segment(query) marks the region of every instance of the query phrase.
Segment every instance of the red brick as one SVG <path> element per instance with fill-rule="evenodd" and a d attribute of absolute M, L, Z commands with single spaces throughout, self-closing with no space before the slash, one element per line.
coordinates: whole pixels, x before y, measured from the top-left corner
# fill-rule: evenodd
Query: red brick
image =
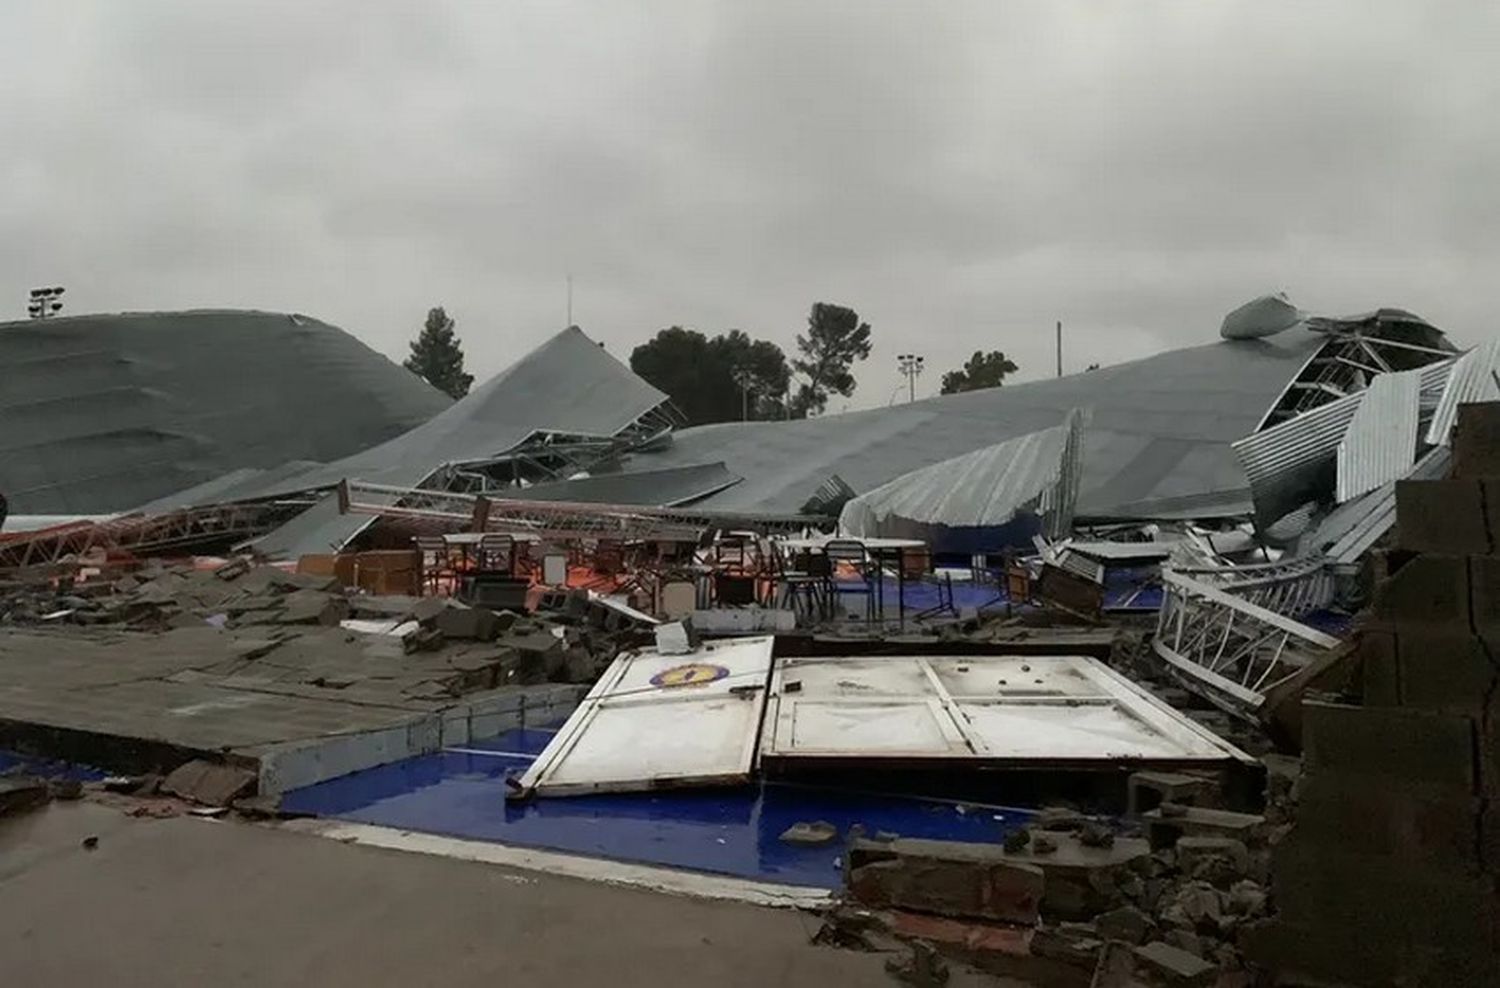
<path fill-rule="evenodd" d="M 1397 645 L 1397 659 L 1401 704 L 1409 707 L 1481 715 L 1493 701 L 1500 678 L 1500 667 L 1491 656 L 1490 649 L 1484 640 L 1465 630 L 1450 631 L 1439 628 L 1407 628 L 1400 633 Z"/>
<path fill-rule="evenodd" d="M 1426 784 L 1473 788 L 1476 778 L 1474 721 L 1461 716 L 1401 708 L 1358 707 L 1307 701 L 1303 705 L 1305 750 L 1304 761 L 1306 773 L 1333 772 L 1399 779 Z"/>
<path fill-rule="evenodd" d="M 1470 593 L 1468 559 L 1464 556 L 1425 554 L 1409 558 L 1376 587 L 1374 605 L 1376 616 L 1401 628 L 1418 624 L 1441 624 L 1466 628 L 1470 626 Z M 1395 566 L 1398 560 L 1395 554 L 1387 557 L 1388 565 Z"/>
<path fill-rule="evenodd" d="M 1397 520 L 1396 546 L 1402 550 L 1462 555 L 1490 553 L 1493 549 L 1481 483 L 1477 480 L 1404 480 L 1396 482 Z"/>

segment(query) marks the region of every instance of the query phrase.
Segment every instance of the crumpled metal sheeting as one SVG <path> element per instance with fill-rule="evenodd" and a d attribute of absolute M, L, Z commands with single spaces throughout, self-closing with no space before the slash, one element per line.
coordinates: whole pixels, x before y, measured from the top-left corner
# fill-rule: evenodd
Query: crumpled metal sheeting
<path fill-rule="evenodd" d="M 1426 436 L 1426 443 L 1445 446 L 1449 441 L 1460 404 L 1490 401 L 1500 398 L 1500 382 L 1495 375 L 1500 374 L 1500 340 L 1488 340 L 1457 359 L 1436 408 Z"/>
<path fill-rule="evenodd" d="M 1281 424 L 1251 435 L 1232 444 L 1250 485 L 1258 522 L 1268 524 L 1300 505 L 1324 492 L 1325 477 L 1331 472 L 1339 445 L 1343 440 L 1367 392 L 1360 392 L 1328 403 Z M 1454 361 L 1444 361 L 1416 370 L 1420 384 L 1419 406 L 1429 405 L 1445 386 L 1454 365 Z"/>
<path fill-rule="evenodd" d="M 1322 519 L 1312 531 L 1304 535 L 1299 545 L 1299 555 L 1323 555 L 1330 564 L 1346 565 L 1356 563 L 1396 522 L 1395 482 L 1391 481 L 1377 489 L 1341 505 Z M 1437 479 L 1447 476 L 1451 462 L 1451 450 L 1445 446 L 1435 446 L 1421 457 L 1401 479 Z"/>
<path fill-rule="evenodd" d="M 1410 469 L 1416 457 L 1421 382 L 1419 370 L 1377 375 L 1366 391 L 1337 450 L 1336 501 L 1342 503 L 1404 476 Z"/>
<path fill-rule="evenodd" d="M 1070 527 L 1081 465 L 1081 413 L 1074 410 L 1063 424 L 1019 437 L 906 474 L 846 503 L 840 518 L 840 529 L 858 535 L 875 536 L 888 519 L 897 518 L 921 524 L 954 527 L 986 527 L 1003 525 L 1028 507 L 1044 516 L 1046 533 L 1055 537 Z"/>

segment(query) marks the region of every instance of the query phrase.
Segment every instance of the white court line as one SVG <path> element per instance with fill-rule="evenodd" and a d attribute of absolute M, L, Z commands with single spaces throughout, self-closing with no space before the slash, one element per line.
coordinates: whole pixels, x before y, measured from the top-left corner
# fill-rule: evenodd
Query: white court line
<path fill-rule="evenodd" d="M 487 750 L 455 747 L 441 749 L 443 753 L 453 753 L 469 755 L 504 757 L 522 759 L 533 761 L 539 756 L 529 753 Z"/>
<path fill-rule="evenodd" d="M 465 860 L 704 899 L 735 901 L 764 906 L 807 909 L 825 907 L 833 896 L 827 889 L 769 883 L 728 876 L 709 875 L 667 868 L 606 860 L 482 841 L 468 840 L 358 823 L 307 818 L 282 821 L 270 826 L 355 844 Z"/>

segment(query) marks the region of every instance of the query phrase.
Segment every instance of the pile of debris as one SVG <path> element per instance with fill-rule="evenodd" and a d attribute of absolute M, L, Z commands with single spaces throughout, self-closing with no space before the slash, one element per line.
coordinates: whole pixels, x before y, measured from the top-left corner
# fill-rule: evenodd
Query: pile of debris
<path fill-rule="evenodd" d="M 240 656 L 257 659 L 283 644 L 312 638 L 307 644 L 359 643 L 367 648 L 371 638 L 389 639 L 391 653 L 452 652 L 459 668 L 481 668 L 464 657 L 496 653 L 496 644 L 514 653 L 496 685 L 592 681 L 616 653 L 622 641 L 638 639 L 638 624 L 586 599 L 569 602 L 562 611 L 538 618 L 468 606 L 444 597 L 376 596 L 349 591 L 334 577 L 314 576 L 237 558 L 211 570 L 169 565 L 148 559 L 138 572 L 111 581 L 13 580 L 0 588 L 0 625 L 37 627 L 87 635 L 89 629 L 164 633 L 176 630 L 215 628 L 242 642 L 250 636 L 261 646 Z M 473 682 L 453 683 L 455 690 L 477 688 Z"/>
<path fill-rule="evenodd" d="M 1269 774 L 1267 815 L 1242 814 L 1217 808 L 1216 782 L 1196 775 L 1142 771 L 1131 778 L 1132 811 L 1129 826 L 1119 827 L 1064 807 L 1043 808 L 1026 827 L 986 844 L 851 835 L 845 859 L 847 894 L 827 914 L 817 940 L 839 946 L 892 953 L 891 972 L 914 984 L 940 984 L 945 957 L 996 974 L 1057 986 L 1200 985 L 1247 985 L 1252 982 L 1238 945 L 1241 930 L 1267 915 L 1272 842 L 1284 834 L 1293 764 L 1277 763 Z"/>

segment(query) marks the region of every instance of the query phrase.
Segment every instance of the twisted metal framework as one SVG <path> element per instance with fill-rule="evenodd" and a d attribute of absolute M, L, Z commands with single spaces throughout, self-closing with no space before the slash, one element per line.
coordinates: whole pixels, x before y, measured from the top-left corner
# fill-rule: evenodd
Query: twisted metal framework
<path fill-rule="evenodd" d="M 1339 640 L 1227 590 L 1169 569 L 1163 572 L 1164 596 L 1152 649 L 1191 689 L 1233 714 L 1252 717 L 1264 703 L 1266 693 L 1339 645 Z"/>
<path fill-rule="evenodd" d="M 340 485 L 338 494 L 341 513 L 368 515 L 430 527 L 509 533 L 528 533 L 556 539 L 639 541 L 698 541 L 708 530 L 732 528 L 753 530 L 762 533 L 796 530 L 827 521 L 817 517 L 650 507 L 486 497 L 448 491 L 393 487 L 351 479 Z"/>
<path fill-rule="evenodd" d="M 159 515 L 126 515 L 99 522 L 78 522 L 0 538 L 0 569 L 56 564 L 70 557 L 80 557 L 96 549 L 125 551 L 141 556 L 213 546 L 228 546 L 262 535 L 307 509 L 308 501 L 281 500 L 237 503 L 181 510 Z"/>

